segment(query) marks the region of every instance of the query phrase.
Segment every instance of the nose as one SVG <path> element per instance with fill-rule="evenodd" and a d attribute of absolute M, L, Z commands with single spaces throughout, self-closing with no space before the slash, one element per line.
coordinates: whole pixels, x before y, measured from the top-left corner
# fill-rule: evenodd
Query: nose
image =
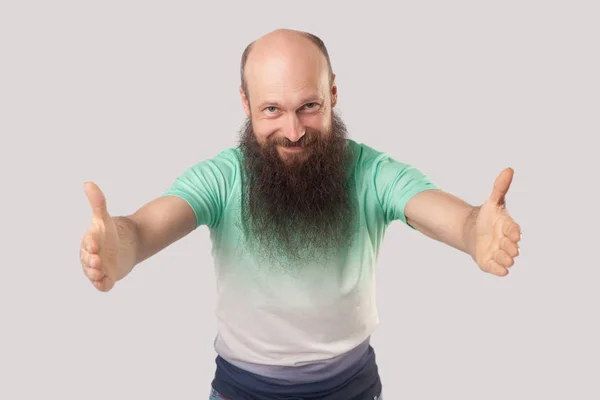
<path fill-rule="evenodd" d="M 305 133 L 305 129 L 297 115 L 294 113 L 290 113 L 285 124 L 284 131 L 284 136 L 288 139 L 293 142 L 297 142 Z"/>

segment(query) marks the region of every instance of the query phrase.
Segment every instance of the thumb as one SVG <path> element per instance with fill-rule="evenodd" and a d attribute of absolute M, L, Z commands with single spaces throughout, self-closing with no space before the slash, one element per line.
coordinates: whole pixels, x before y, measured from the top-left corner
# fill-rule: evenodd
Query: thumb
<path fill-rule="evenodd" d="M 84 185 L 84 190 L 85 192 L 93 212 L 93 216 L 98 218 L 104 221 L 104 220 L 111 218 L 107 210 L 106 201 L 104 194 L 96 184 L 92 182 L 86 182 Z"/>
<path fill-rule="evenodd" d="M 488 200 L 495 205 L 499 206 L 503 206 L 505 203 L 505 197 L 510 187 L 514 174 L 514 170 L 511 168 L 506 168 L 499 174 L 494 183 L 493 190 Z"/>

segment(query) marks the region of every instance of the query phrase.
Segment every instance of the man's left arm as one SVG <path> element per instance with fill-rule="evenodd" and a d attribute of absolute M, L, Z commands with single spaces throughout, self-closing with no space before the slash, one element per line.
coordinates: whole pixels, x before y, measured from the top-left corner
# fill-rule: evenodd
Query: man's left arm
<path fill-rule="evenodd" d="M 514 260 L 519 254 L 518 242 L 521 238 L 521 229 L 507 211 L 505 197 L 512 181 L 514 171 L 508 167 L 500 173 L 495 182 L 492 192 L 487 200 L 481 206 L 473 206 L 452 194 L 441 190 L 431 190 L 423 191 L 415 195 L 408 201 L 404 210 L 407 224 L 429 237 L 453 247 L 470 255 L 482 270 L 498 276 L 504 276 L 508 274 L 508 269 L 514 265 Z"/>

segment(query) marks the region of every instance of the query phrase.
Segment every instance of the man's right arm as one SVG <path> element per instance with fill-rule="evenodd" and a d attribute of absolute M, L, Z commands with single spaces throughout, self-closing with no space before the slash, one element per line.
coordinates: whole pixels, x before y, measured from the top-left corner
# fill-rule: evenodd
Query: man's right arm
<path fill-rule="evenodd" d="M 120 280 L 127 276 L 136 265 L 149 258 L 190 233 L 196 228 L 196 217 L 194 211 L 186 201 L 176 196 L 162 196 L 142 206 L 132 215 L 112 217 L 118 233 L 118 266 L 116 280 Z"/>
<path fill-rule="evenodd" d="M 81 248 L 81 261 L 86 275 L 98 290 L 109 291 L 115 283 L 128 275 L 136 265 L 149 258 L 202 225 L 212 228 L 218 225 L 224 211 L 234 183 L 238 179 L 239 169 L 237 154 L 234 150 L 228 150 L 211 159 L 196 164 L 184 171 L 161 196 L 147 203 L 131 215 L 111 217 L 107 209 L 106 200 L 101 190 L 93 183 L 86 184 L 85 190 L 93 212 L 90 227 L 84 236 Z"/>
<path fill-rule="evenodd" d="M 101 291 L 110 291 L 115 283 L 128 275 L 136 265 L 190 233 L 197 225 L 197 215 L 187 201 L 177 196 L 161 196 L 144 205 L 131 215 L 114 217 L 109 214 L 104 194 L 96 184 L 89 182 L 85 186 L 85 191 L 92 209 L 92 219 L 89 227 L 82 240 L 80 252 L 81 261 L 85 274 L 94 286 Z"/>

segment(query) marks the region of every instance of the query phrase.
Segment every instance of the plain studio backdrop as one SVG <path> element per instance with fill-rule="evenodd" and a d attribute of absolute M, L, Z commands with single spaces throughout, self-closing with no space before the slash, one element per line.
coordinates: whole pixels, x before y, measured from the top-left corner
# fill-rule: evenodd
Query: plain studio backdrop
<path fill-rule="evenodd" d="M 497 174 L 507 166 L 515 168 L 514 181 L 507 198 L 509 210 L 523 228 L 522 253 L 506 279 L 482 273 L 468 256 L 413 231 L 398 221 L 389 229 L 378 265 L 378 296 L 381 324 L 373 336 L 386 399 L 600 399 L 598 208 L 598 136 L 600 132 L 600 15 L 596 1 L 561 1 L 345 2 L 247 2 L 67 1 L 40 2 L 14 0 L 0 4 L 0 108 L 2 208 L 0 302 L 0 399 L 206 399 L 214 371 L 215 285 L 208 230 L 204 227 L 142 264 L 108 293 L 98 292 L 85 278 L 78 259 L 80 241 L 92 214 L 82 188 L 86 179 L 96 182 L 106 194 L 111 215 L 128 214 L 160 194 L 188 167 L 236 144 L 238 130 L 244 117 L 238 93 L 240 55 L 248 42 L 278 27 L 306 30 L 321 36 L 329 47 L 339 89 L 339 109 L 349 128 L 351 137 L 422 169 L 436 184 L 476 205 L 487 199 Z"/>

